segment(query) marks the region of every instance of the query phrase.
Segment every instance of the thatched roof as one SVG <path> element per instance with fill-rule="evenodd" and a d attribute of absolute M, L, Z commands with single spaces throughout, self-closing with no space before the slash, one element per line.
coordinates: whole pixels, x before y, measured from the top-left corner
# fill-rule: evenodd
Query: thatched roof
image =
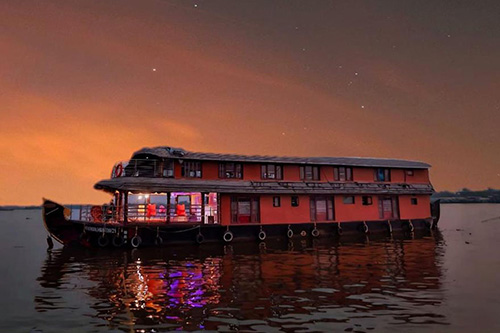
<path fill-rule="evenodd" d="M 198 160 L 221 161 L 239 162 L 260 163 L 300 164 L 321 165 L 351 166 L 370 167 L 405 168 L 418 169 L 428 169 L 430 165 L 422 162 L 398 159 L 372 158 L 352 157 L 286 157 L 280 156 L 248 155 L 223 154 L 213 153 L 192 152 L 179 148 L 161 146 L 162 147 L 143 148 L 132 155 L 132 158 L 137 158 L 143 155 L 150 155 L 162 158 L 168 158 L 188 160 Z"/>
<path fill-rule="evenodd" d="M 332 182 L 297 182 L 275 181 L 258 181 L 226 180 L 205 180 L 161 178 L 127 177 L 122 177 L 99 181 L 94 187 L 97 189 L 109 192 L 120 191 L 129 191 L 137 193 L 172 192 L 178 191 L 189 192 L 245 193 L 266 194 L 432 194 L 433 190 L 432 185 L 428 184 L 367 183 L 362 183 L 354 182 L 350 183 Z"/>

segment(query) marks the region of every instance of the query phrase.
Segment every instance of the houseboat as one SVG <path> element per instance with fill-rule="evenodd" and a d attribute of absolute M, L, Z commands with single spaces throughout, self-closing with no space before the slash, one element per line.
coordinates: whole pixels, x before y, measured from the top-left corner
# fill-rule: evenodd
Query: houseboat
<path fill-rule="evenodd" d="M 109 204 L 99 205 L 64 206 L 44 198 L 43 207 L 43 220 L 50 237 L 64 245 L 77 244 L 86 246 L 113 247 L 131 246 L 136 247 L 190 242 L 194 243 L 215 242 L 229 243 L 241 240 L 265 241 L 269 238 L 322 237 L 339 237 L 348 234 L 408 232 L 435 228 L 439 218 L 439 202 L 431 203 L 432 185 L 429 178 L 429 164 L 410 160 L 349 157 L 287 157 L 190 152 L 180 148 L 162 146 L 142 149 L 134 153 L 130 160 L 115 163 L 109 179 L 99 181 L 94 187 L 110 194 L 113 198 Z"/>

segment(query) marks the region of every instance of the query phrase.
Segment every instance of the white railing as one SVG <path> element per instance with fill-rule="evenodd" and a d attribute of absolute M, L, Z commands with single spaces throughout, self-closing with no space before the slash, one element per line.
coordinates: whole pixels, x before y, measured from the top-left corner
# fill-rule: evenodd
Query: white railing
<path fill-rule="evenodd" d="M 71 214 L 70 219 L 87 222 L 124 224 L 125 220 L 125 213 L 127 218 L 127 223 L 193 223 L 214 224 L 218 223 L 218 215 L 217 206 L 211 205 L 204 205 L 204 207 L 200 204 L 183 205 L 173 204 L 169 205 L 145 204 L 130 204 L 124 207 L 119 207 L 112 205 L 78 205 L 70 206 Z"/>

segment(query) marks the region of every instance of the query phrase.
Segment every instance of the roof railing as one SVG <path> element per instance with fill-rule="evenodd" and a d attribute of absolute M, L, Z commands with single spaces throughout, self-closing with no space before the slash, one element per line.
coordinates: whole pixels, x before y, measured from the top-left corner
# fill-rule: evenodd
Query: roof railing
<path fill-rule="evenodd" d="M 150 159 L 132 159 L 127 161 L 121 161 L 115 164 L 112 170 L 111 178 L 126 177 L 166 177 L 164 178 L 174 177 L 173 162 L 166 161 L 162 160 Z"/>

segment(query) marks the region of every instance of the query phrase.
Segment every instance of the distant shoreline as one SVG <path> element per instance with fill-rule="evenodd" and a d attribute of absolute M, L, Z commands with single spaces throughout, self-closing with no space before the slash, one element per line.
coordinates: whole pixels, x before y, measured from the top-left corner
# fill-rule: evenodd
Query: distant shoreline
<path fill-rule="evenodd" d="M 0 211 L 5 211 L 22 210 L 37 210 L 43 208 L 40 206 L 0 206 Z"/>

